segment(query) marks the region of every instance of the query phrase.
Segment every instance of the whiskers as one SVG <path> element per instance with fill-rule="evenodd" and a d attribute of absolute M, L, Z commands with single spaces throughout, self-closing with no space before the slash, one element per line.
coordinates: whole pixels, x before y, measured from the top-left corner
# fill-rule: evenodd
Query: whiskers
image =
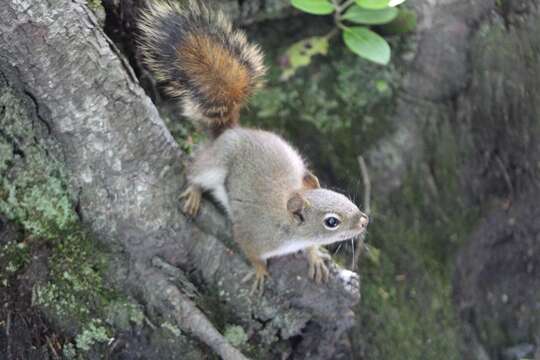
<path fill-rule="evenodd" d="M 332 251 L 332 256 L 336 256 L 340 255 L 342 251 L 348 247 L 350 242 L 351 263 L 350 268 L 353 271 L 357 268 L 359 256 L 363 253 L 369 253 L 369 248 L 366 243 L 365 240 L 367 234 L 367 230 L 365 230 L 360 233 L 355 234 L 352 236 L 345 239 L 337 244 L 333 252 Z"/>
<path fill-rule="evenodd" d="M 333 256 L 335 256 L 339 255 L 340 251 L 341 250 L 344 243 L 345 242 L 339 242 L 337 246 L 332 255 Z"/>
<path fill-rule="evenodd" d="M 351 239 L 352 255 L 351 264 L 350 268 L 354 271 L 357 269 L 360 256 L 363 252 L 369 253 L 369 246 L 367 245 L 365 240 L 367 235 L 367 228 L 363 232 Z M 356 249 L 356 254 L 354 253 Z"/>
<path fill-rule="evenodd" d="M 354 259 L 356 258 L 355 255 L 355 242 L 360 243 L 358 242 L 357 241 L 357 237 L 352 237 L 350 241 L 351 241 L 352 255 L 351 266 L 351 268 L 352 270 L 354 265 L 355 267 Z"/>

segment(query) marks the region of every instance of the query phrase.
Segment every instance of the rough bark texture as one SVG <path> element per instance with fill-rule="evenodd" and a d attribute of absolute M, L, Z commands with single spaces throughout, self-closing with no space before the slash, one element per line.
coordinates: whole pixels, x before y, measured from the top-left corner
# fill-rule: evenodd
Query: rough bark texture
<path fill-rule="evenodd" d="M 540 242 L 538 204 L 540 193 L 540 92 L 538 52 L 540 49 L 538 5 L 525 1 L 510 1 L 500 9 L 502 17 L 496 16 L 484 24 L 471 40 L 473 48 L 471 58 L 471 85 L 459 100 L 459 117 L 465 143 L 473 155 L 466 163 L 465 188 L 470 194 L 471 202 L 489 204 L 490 210 L 458 255 L 454 283 L 454 296 L 460 315 L 472 338 L 471 342 L 485 358 L 506 359 L 539 358 L 540 354 L 539 274 Z M 473 351 L 470 358 L 476 358 Z"/>
<path fill-rule="evenodd" d="M 519 359 L 529 357 L 539 345 L 540 337 L 540 314 L 538 310 L 538 300 L 540 296 L 540 232 L 538 199 L 538 192 L 534 192 L 519 200 L 510 210 L 500 209 L 490 216 L 477 228 L 468 245 L 461 252 L 458 258 L 454 292 L 461 316 L 474 330 L 471 335 L 479 341 L 491 359 Z M 472 350 L 469 359 L 478 358 Z"/>
<path fill-rule="evenodd" d="M 0 8 L 0 73 L 14 73 L 25 93 L 35 101 L 39 117 L 47 126 L 50 134 L 36 134 L 58 144 L 81 219 L 98 239 L 115 251 L 118 261 L 115 272 L 111 275 L 118 287 L 140 299 L 150 311 L 175 317 L 178 327 L 198 337 L 201 323 L 211 333 L 216 331 L 209 321 L 169 279 L 167 275 L 151 265 L 151 260 L 159 257 L 186 271 L 196 271 L 207 289 L 217 296 L 224 312 L 233 313 L 232 319 L 243 327 L 248 336 L 257 335 L 263 343 L 272 344 L 277 340 L 285 353 L 298 352 L 298 357 L 329 358 L 335 352 L 343 333 L 352 324 L 353 314 L 351 308 L 358 300 L 358 283 L 355 277 L 334 267 L 329 285 L 318 287 L 306 278 L 307 262 L 302 258 L 287 257 L 270 263 L 272 280 L 265 296 L 258 300 L 248 296 L 249 285 L 239 282 L 250 269 L 242 259 L 221 242 L 228 237 L 227 225 L 222 215 L 210 206 L 204 206 L 200 224 L 189 223 L 180 213 L 178 199 L 182 186 L 182 155 L 151 102 L 138 85 L 128 65 L 120 59 L 114 48 L 98 27 L 93 14 L 80 2 L 44 1 L 9 1 Z M 234 349 L 217 338 L 208 345 L 225 358 L 235 358 Z"/>
<path fill-rule="evenodd" d="M 418 1 L 413 4 L 419 15 L 416 55 L 403 80 L 403 92 L 398 96 L 396 109 L 392 116 L 396 130 L 378 142 L 367 155 L 375 196 L 384 200 L 393 190 L 401 189 L 412 168 L 426 166 L 426 192 L 436 191 L 437 182 L 432 189 L 429 178 L 432 174 L 429 154 L 426 150 L 426 134 L 430 135 L 429 128 L 449 124 L 445 131 L 451 131 L 459 143 L 462 162 L 455 170 L 462 170 L 460 191 L 467 195 L 468 206 L 487 213 L 470 238 L 462 239 L 464 245 L 455 261 L 454 300 L 457 305 L 464 334 L 463 359 L 507 359 L 538 358 L 540 354 L 537 269 L 538 249 L 538 215 L 534 204 L 538 203 L 540 167 L 539 96 L 539 7 L 535 1 L 449 1 Z"/>
<path fill-rule="evenodd" d="M 249 1 L 227 0 L 223 1 L 211 0 L 208 3 L 221 9 L 231 18 L 238 23 L 245 24 L 249 24 L 254 22 L 286 17 L 291 14 L 298 13 L 298 11 L 293 9 L 288 0 L 255 0 Z M 112 10 L 116 11 L 115 17 L 121 19 L 124 28 L 128 27 L 133 18 L 133 11 L 144 5 L 144 0 L 126 0 L 121 2 L 117 2 L 110 0 L 103 0 L 102 3 L 109 13 Z"/>
<path fill-rule="evenodd" d="M 456 98 L 468 85 L 470 73 L 469 55 L 471 34 L 476 28 L 479 21 L 485 17 L 494 7 L 495 1 L 451 0 L 447 1 L 420 1 L 412 3 L 419 16 L 417 31 L 415 58 L 407 69 L 402 84 L 402 93 L 398 96 L 396 109 L 392 116 L 392 121 L 396 129 L 388 136 L 382 139 L 366 154 L 375 189 L 374 194 L 382 199 L 402 185 L 408 170 L 425 158 L 422 132 L 428 124 L 438 124 L 451 117 L 455 109 L 453 104 Z"/>

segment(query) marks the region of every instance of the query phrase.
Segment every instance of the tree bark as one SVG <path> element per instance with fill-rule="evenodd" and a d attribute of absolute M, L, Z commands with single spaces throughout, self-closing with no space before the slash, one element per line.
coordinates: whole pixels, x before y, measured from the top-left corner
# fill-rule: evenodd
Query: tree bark
<path fill-rule="evenodd" d="M 148 309 L 174 319 L 179 327 L 204 342 L 225 359 L 239 359 L 243 356 L 223 338 L 205 315 L 186 294 L 173 283 L 167 273 L 152 265 L 152 260 L 162 259 L 186 272 L 196 272 L 202 281 L 198 284 L 203 297 L 217 292 L 223 312 L 231 313 L 249 336 L 255 335 L 268 344 L 278 341 L 287 353 L 296 353 L 299 358 L 331 358 L 353 320 L 352 306 L 359 301 L 358 281 L 355 276 L 332 265 L 332 275 L 328 285 L 318 286 L 307 279 L 307 263 L 304 259 L 291 256 L 271 261 L 269 267 L 272 279 L 264 297 L 258 300 L 249 296 L 249 285 L 239 282 L 250 270 L 240 255 L 229 249 L 230 239 L 227 221 L 213 206 L 206 203 L 198 220 L 194 223 L 188 221 L 180 214 L 178 197 L 183 186 L 184 157 L 160 118 L 156 109 L 140 87 L 132 71 L 97 25 L 93 13 L 80 1 L 11 0 L 3 3 L 0 12 L 0 74 L 14 73 L 26 93 L 34 102 L 38 116 L 46 125 L 49 132 L 35 135 L 58 145 L 81 220 L 99 241 L 104 242 L 119 260 L 110 276 L 118 288 L 138 298 Z"/>

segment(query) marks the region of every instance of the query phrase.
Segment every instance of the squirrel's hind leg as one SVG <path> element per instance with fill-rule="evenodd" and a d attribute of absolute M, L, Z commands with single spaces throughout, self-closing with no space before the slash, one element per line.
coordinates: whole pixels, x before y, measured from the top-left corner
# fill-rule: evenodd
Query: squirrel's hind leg
<path fill-rule="evenodd" d="M 185 191 L 181 194 L 180 198 L 185 199 L 183 208 L 183 212 L 187 215 L 191 217 L 195 217 L 199 210 L 202 196 L 202 192 L 201 188 L 195 185 L 189 185 Z"/>

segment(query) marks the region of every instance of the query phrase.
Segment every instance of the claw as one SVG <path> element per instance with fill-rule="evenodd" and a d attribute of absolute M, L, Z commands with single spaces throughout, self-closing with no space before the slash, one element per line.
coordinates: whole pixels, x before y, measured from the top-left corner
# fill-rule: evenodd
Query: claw
<path fill-rule="evenodd" d="M 316 250 L 318 250 L 318 254 L 320 258 L 327 261 L 331 260 L 331 256 L 325 248 L 320 247 Z"/>
<path fill-rule="evenodd" d="M 251 296 L 255 295 L 261 297 L 264 291 L 265 281 L 269 274 L 264 263 L 254 263 L 255 270 L 247 274 L 242 280 L 243 284 L 248 281 L 255 275 L 255 279 L 252 286 L 250 293 Z"/>
<path fill-rule="evenodd" d="M 256 271 L 255 276 L 255 280 L 253 283 L 250 293 L 250 295 L 262 296 L 264 292 L 265 281 L 267 276 L 268 276 L 268 273 L 257 273 Z"/>
<path fill-rule="evenodd" d="M 187 215 L 191 217 L 195 217 L 199 212 L 202 195 L 202 192 L 200 188 L 194 185 L 190 185 L 181 195 L 180 198 L 185 200 L 183 208 L 183 212 Z"/>
<path fill-rule="evenodd" d="M 247 273 L 245 277 L 240 281 L 243 283 L 245 283 L 249 281 L 255 274 L 255 272 L 253 271 L 251 271 Z"/>
<path fill-rule="evenodd" d="M 331 258 L 329 254 L 321 251 L 318 247 L 310 247 L 307 253 L 308 257 L 309 267 L 308 276 L 314 280 L 318 285 L 322 282 L 327 282 L 329 278 L 329 271 L 326 265 L 325 266 L 325 261 Z"/>

